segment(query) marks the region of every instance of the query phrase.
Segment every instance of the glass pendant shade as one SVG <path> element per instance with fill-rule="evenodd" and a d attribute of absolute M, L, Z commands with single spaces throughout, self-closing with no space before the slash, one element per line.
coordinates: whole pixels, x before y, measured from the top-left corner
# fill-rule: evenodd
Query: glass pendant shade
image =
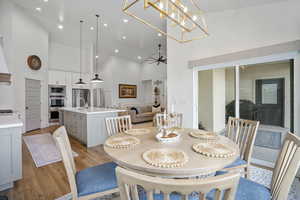
<path fill-rule="evenodd" d="M 93 83 L 100 83 L 104 82 L 104 80 L 98 77 L 100 76 L 97 74 L 95 74 L 95 78 L 94 78 L 90 81 Z"/>

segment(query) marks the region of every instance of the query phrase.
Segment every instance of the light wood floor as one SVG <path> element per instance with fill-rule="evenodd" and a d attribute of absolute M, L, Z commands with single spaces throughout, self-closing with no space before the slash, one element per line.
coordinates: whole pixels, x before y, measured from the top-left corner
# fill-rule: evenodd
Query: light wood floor
<path fill-rule="evenodd" d="M 23 141 L 22 145 L 23 169 L 23 179 L 15 183 L 14 188 L 7 191 L 0 192 L 0 195 L 7 195 L 10 200 L 53 200 L 66 194 L 70 192 L 69 186 L 66 175 L 64 167 L 62 162 L 54 163 L 43 167 L 37 168 L 34 163 L 30 154 L 26 146 Z M 81 170 L 86 168 L 104 163 L 111 161 L 106 155 L 104 151 L 102 146 L 93 147 L 88 149 L 74 139 L 70 138 L 71 145 L 73 150 L 79 154 L 75 159 L 77 170 Z M 46 133 L 52 133 L 57 127 L 53 126 L 48 128 L 34 131 L 24 134 L 27 135 Z M 134 127 L 143 127 L 152 126 L 152 123 L 146 123 L 134 125 Z"/>
<path fill-rule="evenodd" d="M 66 194 L 70 192 L 69 186 L 66 175 L 64 167 L 62 162 L 54 163 L 43 167 L 37 168 L 34 163 L 30 154 L 26 146 L 23 141 L 22 145 L 23 169 L 23 179 L 16 182 L 14 188 L 7 191 L 0 192 L 0 195 L 7 195 L 10 200 L 53 200 Z M 111 161 L 106 155 L 104 151 L 102 146 L 93 147 L 88 149 L 81 144 L 77 140 L 70 138 L 71 145 L 73 150 L 79 154 L 75 159 L 77 170 L 81 170 L 90 167 L 104 163 Z M 34 131 L 24 134 L 29 135 L 47 133 L 51 133 L 58 127 L 54 126 L 48 128 Z M 152 126 L 152 121 L 147 123 L 137 124 L 132 127 L 138 128 L 147 127 Z"/>

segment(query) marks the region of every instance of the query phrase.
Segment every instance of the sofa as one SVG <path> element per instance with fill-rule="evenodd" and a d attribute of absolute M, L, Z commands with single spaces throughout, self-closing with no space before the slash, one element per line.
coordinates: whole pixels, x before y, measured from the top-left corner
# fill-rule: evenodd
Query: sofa
<path fill-rule="evenodd" d="M 146 122 L 153 121 L 153 117 L 154 117 L 156 113 L 152 112 L 152 106 L 131 106 L 127 108 L 128 110 L 129 115 L 131 116 L 131 120 L 133 124 L 136 123 Z"/>

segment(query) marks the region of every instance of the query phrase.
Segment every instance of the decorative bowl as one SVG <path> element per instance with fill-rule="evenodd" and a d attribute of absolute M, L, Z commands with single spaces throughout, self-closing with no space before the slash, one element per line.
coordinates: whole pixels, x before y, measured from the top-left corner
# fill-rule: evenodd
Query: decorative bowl
<path fill-rule="evenodd" d="M 161 132 L 157 134 L 156 137 L 157 140 L 162 143 L 171 143 L 178 142 L 180 138 L 180 134 L 176 132 L 172 132 L 167 134 L 167 136 L 163 136 L 163 133 Z"/>

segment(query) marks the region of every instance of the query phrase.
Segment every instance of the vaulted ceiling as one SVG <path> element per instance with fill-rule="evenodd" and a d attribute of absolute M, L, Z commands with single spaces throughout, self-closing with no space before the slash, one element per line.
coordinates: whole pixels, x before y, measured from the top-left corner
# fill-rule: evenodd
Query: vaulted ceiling
<path fill-rule="evenodd" d="M 111 55 L 115 54 L 115 49 L 119 50 L 118 55 L 131 59 L 137 60 L 140 55 L 143 59 L 156 53 L 158 43 L 161 43 L 165 52 L 166 50 L 166 36 L 158 36 L 157 32 L 125 15 L 122 11 L 123 0 L 25 0 L 12 0 L 17 4 L 24 8 L 27 13 L 37 19 L 44 28 L 48 30 L 50 34 L 50 40 L 64 44 L 74 46 L 78 46 L 79 42 L 79 20 L 82 19 L 85 21 L 84 26 L 84 38 L 86 43 L 94 42 L 95 38 L 95 28 L 96 21 L 95 14 L 100 14 L 101 23 L 100 30 L 100 40 L 99 44 L 101 52 L 107 55 Z M 231 9 L 235 9 L 243 7 L 252 6 L 279 1 L 286 1 L 284 0 L 226 0 L 197 0 L 205 12 L 216 12 Z M 149 16 L 151 20 L 156 22 L 162 29 L 166 29 L 166 21 L 160 20 L 158 15 L 155 13 Z M 63 29 L 59 29 L 57 25 L 63 25 Z M 140 7 L 140 13 L 144 9 Z M 90 30 L 92 26 L 94 30 Z M 127 24 L 124 21 L 128 20 Z"/>

